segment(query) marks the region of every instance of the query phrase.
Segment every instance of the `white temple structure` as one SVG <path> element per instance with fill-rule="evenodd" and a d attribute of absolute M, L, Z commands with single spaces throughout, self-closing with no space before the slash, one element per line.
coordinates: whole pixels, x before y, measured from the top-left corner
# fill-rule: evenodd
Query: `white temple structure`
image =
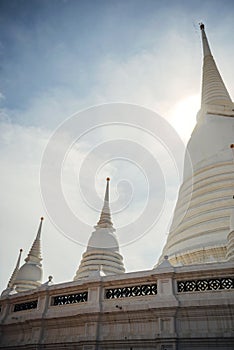
<path fill-rule="evenodd" d="M 40 286 L 42 282 L 42 268 L 41 259 L 42 261 L 41 252 L 41 231 L 42 227 L 43 217 L 41 217 L 40 223 L 36 237 L 29 252 L 24 264 L 20 267 L 16 275 L 14 283 L 17 292 L 22 292 L 27 290 L 36 288 Z"/>
<path fill-rule="evenodd" d="M 174 266 L 179 263 L 186 264 L 202 263 L 216 261 L 225 261 L 227 252 L 227 240 L 231 210 L 233 206 L 234 182 L 234 161 L 232 145 L 234 141 L 234 106 L 218 70 L 208 43 L 203 24 L 201 28 L 204 58 L 203 63 L 203 72 L 202 89 L 201 108 L 197 116 L 197 123 L 189 141 L 187 148 L 190 159 L 185 159 L 184 170 L 184 179 L 181 186 L 172 224 L 167 242 L 164 248 L 162 256 L 167 255 Z M 193 173 L 191 174 L 189 162 L 191 158 Z"/>
<path fill-rule="evenodd" d="M 193 166 L 192 173 L 188 165 L 189 159 L 185 158 L 183 182 L 181 186 L 172 224 L 165 247 L 157 265 L 151 270 L 125 273 L 123 259 L 119 252 L 118 240 L 111 218 L 109 202 L 109 177 L 107 181 L 103 208 L 98 222 L 90 238 L 73 281 L 60 284 L 53 284 L 51 275 L 47 282 L 42 284 L 41 248 L 40 247 L 42 220 L 36 237 L 24 264 L 20 267 L 21 251 L 15 268 L 6 289 L 2 292 L 0 300 L 0 349 L 13 350 L 17 349 L 96 350 L 112 349 L 127 350 L 196 350 L 230 350 L 234 348 L 234 164 L 234 106 L 220 75 L 210 50 L 203 23 L 201 27 L 204 57 L 201 108 L 198 114 L 197 123 L 187 147 Z"/>
<path fill-rule="evenodd" d="M 94 226 L 95 230 L 92 234 L 88 242 L 87 250 L 84 254 L 78 270 L 73 280 L 78 280 L 82 278 L 86 278 L 93 275 L 101 273 L 105 275 L 113 275 L 125 273 L 125 269 L 123 265 L 123 259 L 119 252 L 119 248 L 118 239 L 115 233 L 115 229 L 111 220 L 111 216 L 109 204 L 109 186 L 110 178 L 107 178 L 106 190 L 104 199 L 104 203 L 102 211 L 100 217 L 100 219 L 95 227 Z"/>

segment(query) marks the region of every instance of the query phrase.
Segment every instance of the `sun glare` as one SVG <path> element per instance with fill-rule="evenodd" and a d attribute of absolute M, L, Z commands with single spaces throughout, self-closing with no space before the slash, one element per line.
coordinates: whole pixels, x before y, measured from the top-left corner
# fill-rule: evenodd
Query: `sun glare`
<path fill-rule="evenodd" d="M 196 115 L 200 107 L 200 96 L 198 95 L 191 95 L 182 100 L 181 100 L 170 109 L 168 113 L 168 119 L 171 124 L 176 130 L 180 136 L 184 143 L 186 143 L 189 139 L 194 127 L 196 123 Z"/>

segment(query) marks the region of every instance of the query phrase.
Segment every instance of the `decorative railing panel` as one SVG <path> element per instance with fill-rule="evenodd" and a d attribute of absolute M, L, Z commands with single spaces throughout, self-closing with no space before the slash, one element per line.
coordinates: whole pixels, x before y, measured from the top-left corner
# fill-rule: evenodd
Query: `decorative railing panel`
<path fill-rule="evenodd" d="M 226 277 L 224 278 L 203 279 L 201 280 L 191 280 L 177 281 L 177 289 L 179 293 L 184 292 L 193 292 L 197 291 L 202 292 L 207 291 L 226 290 L 233 289 L 234 287 L 234 278 L 230 277 Z"/>
<path fill-rule="evenodd" d="M 27 302 L 16 304 L 14 306 L 14 310 L 12 311 L 17 312 L 27 310 L 33 309 L 37 308 L 38 302 L 38 300 L 32 300 L 34 301 Z"/>
<path fill-rule="evenodd" d="M 88 293 L 86 290 L 85 292 L 69 294 L 65 295 L 55 296 L 53 299 L 52 304 L 53 306 L 60 305 L 64 305 L 78 303 L 87 302 L 88 298 Z"/>
<path fill-rule="evenodd" d="M 105 290 L 105 298 L 108 299 L 115 299 L 129 297 L 143 296 L 156 295 L 157 293 L 157 285 L 156 283 L 154 284 L 140 285 L 123 287 L 115 288 L 110 288 Z"/>

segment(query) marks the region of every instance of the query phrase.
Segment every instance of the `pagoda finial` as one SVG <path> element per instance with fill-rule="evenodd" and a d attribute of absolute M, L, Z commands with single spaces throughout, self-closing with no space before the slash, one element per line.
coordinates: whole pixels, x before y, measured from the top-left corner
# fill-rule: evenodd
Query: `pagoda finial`
<path fill-rule="evenodd" d="M 16 280 L 20 265 L 20 263 L 22 252 L 24 250 L 20 249 L 18 258 L 17 260 L 16 265 L 11 276 L 7 285 L 7 287 L 1 294 L 1 296 L 6 296 L 11 294 L 14 289 L 15 285 L 15 280 Z"/>
<path fill-rule="evenodd" d="M 34 241 L 27 257 L 25 260 L 26 262 L 31 261 L 38 262 L 38 263 L 42 260 L 41 255 L 41 238 L 42 224 L 44 219 L 42 216 L 40 219 L 40 222 L 36 237 Z"/>
<path fill-rule="evenodd" d="M 13 288 L 13 287 L 17 274 L 18 271 L 20 266 L 21 257 L 23 249 L 20 249 L 19 254 L 15 268 L 12 274 L 8 283 L 8 288 Z"/>
<path fill-rule="evenodd" d="M 37 236 L 36 236 L 39 240 L 41 237 L 42 223 L 44 219 L 44 217 L 41 217 L 40 220 L 39 228 L 38 229 Z"/>
<path fill-rule="evenodd" d="M 200 28 L 202 33 L 202 37 L 203 51 L 204 57 L 210 55 L 212 55 L 211 52 L 208 41 L 206 35 L 205 31 L 205 27 L 203 23 L 200 23 Z"/>
<path fill-rule="evenodd" d="M 108 177 L 107 176 L 106 181 L 107 181 L 106 186 L 105 198 L 103 199 L 109 203 L 109 186 L 110 178 Z"/>
<path fill-rule="evenodd" d="M 17 292 L 21 292 L 39 287 L 41 285 L 43 270 L 42 272 L 42 268 L 41 259 L 42 261 L 41 252 L 41 234 L 43 218 L 41 218 L 40 221 L 39 226 L 36 237 L 27 256 L 24 264 L 20 268 L 17 274 L 15 282 L 15 287 Z"/>
<path fill-rule="evenodd" d="M 202 89 L 201 110 L 200 114 L 211 114 L 229 116 L 234 116 L 233 109 L 233 105 L 232 101 L 223 81 L 211 52 L 207 37 L 205 31 L 205 27 L 203 23 L 199 23 L 202 37 L 203 55 L 203 70 Z"/>
<path fill-rule="evenodd" d="M 110 179 L 108 176 L 106 180 L 107 181 L 106 186 L 105 194 L 104 199 L 104 203 L 100 217 L 100 218 L 96 226 L 95 225 L 96 230 L 98 228 L 110 228 L 114 231 L 116 230 L 113 228 L 113 224 L 111 220 L 111 217 L 109 203 L 109 185 Z"/>

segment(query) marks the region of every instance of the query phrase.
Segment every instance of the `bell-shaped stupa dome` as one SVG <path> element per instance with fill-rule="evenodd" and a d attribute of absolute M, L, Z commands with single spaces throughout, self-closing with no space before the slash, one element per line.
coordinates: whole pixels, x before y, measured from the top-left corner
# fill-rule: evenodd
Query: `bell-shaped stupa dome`
<path fill-rule="evenodd" d="M 111 179 L 107 178 L 106 190 L 105 195 L 103 208 L 100 217 L 99 221 L 95 227 L 95 231 L 91 235 L 88 244 L 86 252 L 83 254 L 81 262 L 79 267 L 74 278 L 76 280 L 83 278 L 92 277 L 98 270 L 99 272 L 101 267 L 102 272 L 106 275 L 120 274 L 126 272 L 123 263 L 123 259 L 119 252 L 119 246 L 117 236 L 115 232 L 111 218 L 110 208 L 109 203 L 109 183 Z"/>

